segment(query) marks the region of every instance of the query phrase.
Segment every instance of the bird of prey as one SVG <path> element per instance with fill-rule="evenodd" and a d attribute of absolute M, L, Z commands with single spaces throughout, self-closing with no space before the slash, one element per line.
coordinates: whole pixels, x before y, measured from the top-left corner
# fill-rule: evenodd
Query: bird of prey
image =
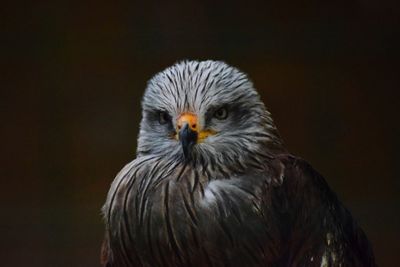
<path fill-rule="evenodd" d="M 372 250 L 367 237 L 327 184 L 323 177 L 301 158 L 291 155 L 285 148 L 272 119 L 247 75 L 221 61 L 182 61 L 155 75 L 148 83 L 142 102 L 142 115 L 136 158 L 122 169 L 111 185 L 103 210 L 106 229 L 101 256 L 103 266 L 376 266 Z"/>

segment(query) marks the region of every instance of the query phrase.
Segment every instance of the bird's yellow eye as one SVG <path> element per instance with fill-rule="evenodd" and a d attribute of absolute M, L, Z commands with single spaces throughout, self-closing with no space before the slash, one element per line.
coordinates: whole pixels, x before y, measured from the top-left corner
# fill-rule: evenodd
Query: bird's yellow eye
<path fill-rule="evenodd" d="M 228 111 L 226 107 L 221 107 L 223 108 L 220 108 L 214 112 L 214 117 L 218 119 L 218 120 L 222 120 L 226 119 L 228 115 Z"/>
<path fill-rule="evenodd" d="M 170 121 L 170 117 L 168 113 L 164 111 L 160 111 L 158 115 L 158 120 L 160 124 L 165 124 L 169 122 Z"/>

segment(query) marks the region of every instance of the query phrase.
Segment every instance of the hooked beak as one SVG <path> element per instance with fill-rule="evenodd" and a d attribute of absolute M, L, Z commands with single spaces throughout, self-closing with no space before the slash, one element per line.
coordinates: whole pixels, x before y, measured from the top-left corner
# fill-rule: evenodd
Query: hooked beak
<path fill-rule="evenodd" d="M 184 113 L 178 118 L 177 125 L 177 130 L 179 138 L 185 158 L 189 159 L 191 155 L 191 151 L 193 147 L 197 142 L 198 136 L 197 116 L 193 114 L 189 113 Z"/>
<path fill-rule="evenodd" d="M 199 129 L 198 118 L 196 114 L 190 113 L 182 113 L 177 120 L 177 138 L 179 138 L 185 158 L 190 159 L 191 157 L 191 153 L 192 149 L 195 144 L 203 142 L 203 140 L 212 135 L 216 134 L 216 132 L 209 130 L 203 130 Z"/>
<path fill-rule="evenodd" d="M 179 132 L 179 139 L 181 143 L 183 151 L 185 158 L 190 158 L 191 152 L 193 145 L 195 145 L 197 141 L 198 134 L 197 132 L 192 130 L 189 126 L 186 122 Z"/>

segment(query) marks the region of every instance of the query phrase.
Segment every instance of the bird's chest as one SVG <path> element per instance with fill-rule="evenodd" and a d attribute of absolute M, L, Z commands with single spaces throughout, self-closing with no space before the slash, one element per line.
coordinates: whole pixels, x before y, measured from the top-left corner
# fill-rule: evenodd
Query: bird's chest
<path fill-rule="evenodd" d="M 265 243 L 271 237 L 274 230 L 272 226 L 268 224 L 268 212 L 263 207 L 259 189 L 260 185 L 255 182 L 248 184 L 240 182 L 241 176 L 223 180 L 211 180 L 204 175 L 192 172 L 186 172 L 177 179 L 167 179 L 146 185 L 144 181 L 138 182 L 130 201 L 131 205 L 126 228 L 132 228 L 132 243 L 140 257 L 151 266 L 164 266 L 172 263 L 173 266 L 199 266 L 218 265 L 223 263 L 230 262 L 230 266 L 241 266 L 244 260 L 248 266 L 250 261 L 255 265 L 269 258 Z"/>

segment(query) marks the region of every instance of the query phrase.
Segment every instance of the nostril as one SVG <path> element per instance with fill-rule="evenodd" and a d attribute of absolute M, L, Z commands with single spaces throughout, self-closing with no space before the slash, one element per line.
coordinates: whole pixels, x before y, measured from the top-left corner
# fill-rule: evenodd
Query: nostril
<path fill-rule="evenodd" d="M 180 130 L 181 129 L 181 125 L 178 125 L 178 129 Z"/>
<path fill-rule="evenodd" d="M 193 129 L 196 128 L 196 124 L 192 124 L 192 127 Z"/>

